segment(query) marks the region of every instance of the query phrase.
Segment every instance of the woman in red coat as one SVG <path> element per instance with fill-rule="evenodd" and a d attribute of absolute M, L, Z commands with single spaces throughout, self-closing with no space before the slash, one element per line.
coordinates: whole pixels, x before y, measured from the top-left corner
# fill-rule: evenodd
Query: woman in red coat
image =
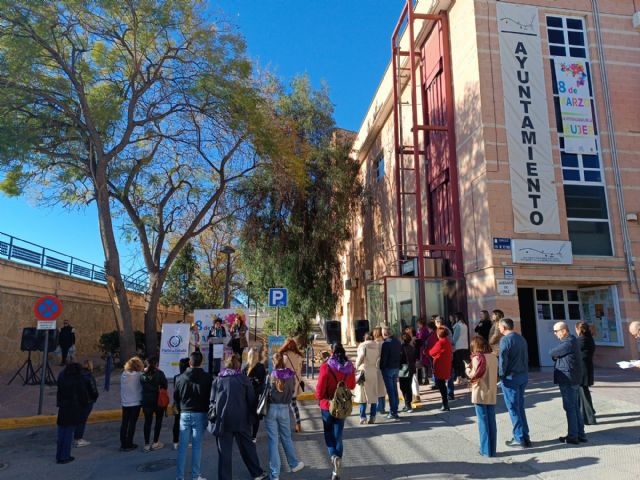
<path fill-rule="evenodd" d="M 319 401 L 322 415 L 325 442 L 330 456 L 333 468 L 332 480 L 340 480 L 343 450 L 342 435 L 345 420 L 333 417 L 329 411 L 329 405 L 339 382 L 344 381 L 346 387 L 352 390 L 355 388 L 355 371 L 341 343 L 332 344 L 332 355 L 326 362 L 321 365 L 316 390 L 316 397 Z"/>
<path fill-rule="evenodd" d="M 441 411 L 449 411 L 446 382 L 450 378 L 452 362 L 452 350 L 451 345 L 447 338 L 449 334 L 448 329 L 440 326 L 436 331 L 438 340 L 434 346 L 428 351 L 433 360 L 433 365 L 434 375 L 436 379 L 436 385 L 441 394 L 442 404 Z"/>

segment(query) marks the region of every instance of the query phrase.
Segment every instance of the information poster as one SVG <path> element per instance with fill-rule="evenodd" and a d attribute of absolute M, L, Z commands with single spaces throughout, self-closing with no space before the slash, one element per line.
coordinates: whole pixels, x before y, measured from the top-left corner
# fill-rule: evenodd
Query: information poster
<path fill-rule="evenodd" d="M 286 336 L 268 336 L 268 350 L 267 354 L 268 358 L 268 371 L 272 371 L 272 355 L 278 351 L 284 344 L 286 340 Z"/>
<path fill-rule="evenodd" d="M 559 95 L 559 102 L 563 127 L 564 145 L 564 151 L 568 153 L 583 154 L 597 154 L 592 105 L 590 94 L 590 82 L 585 60 L 567 57 L 554 57 L 557 90 Z"/>
<path fill-rule="evenodd" d="M 618 308 L 616 303 L 617 299 L 616 290 L 614 286 L 579 290 L 579 294 L 582 313 L 584 321 L 591 326 L 594 339 L 597 345 L 604 345 L 623 346 L 621 334 L 620 317 Z"/>
<path fill-rule="evenodd" d="M 174 324 L 168 324 L 166 323 L 162 325 L 159 363 L 159 367 L 165 374 L 168 378 L 172 378 L 179 373 L 179 360 L 188 356 L 188 351 L 190 331 L 190 326 L 184 323 Z"/>

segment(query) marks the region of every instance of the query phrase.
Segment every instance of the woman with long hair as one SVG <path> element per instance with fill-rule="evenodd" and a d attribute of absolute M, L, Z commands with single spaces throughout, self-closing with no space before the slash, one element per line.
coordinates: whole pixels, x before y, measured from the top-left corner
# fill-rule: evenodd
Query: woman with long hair
<path fill-rule="evenodd" d="M 339 480 L 342 468 L 343 445 L 342 436 L 345 420 L 333 417 L 330 412 L 330 402 L 340 382 L 344 382 L 347 388 L 353 390 L 355 386 L 355 375 L 353 366 L 347 356 L 344 347 L 336 342 L 332 347 L 332 354 L 326 363 L 321 365 L 315 394 L 319 402 L 322 415 L 325 442 L 330 456 L 333 468 L 332 480 Z"/>
<path fill-rule="evenodd" d="M 289 409 L 296 385 L 295 372 L 286 365 L 284 354 L 274 353 L 272 357 L 273 370 L 268 378 L 271 386 L 270 392 L 268 412 L 265 418 L 265 423 L 268 439 L 270 479 L 279 479 L 280 471 L 280 457 L 278 449 L 278 442 L 282 445 L 289 467 L 294 474 L 304 468 L 304 463 L 298 461 L 291 436 Z"/>
<path fill-rule="evenodd" d="M 141 373 L 144 368 L 143 362 L 137 357 L 133 357 L 125 363 L 123 372 L 121 376 L 121 393 L 122 415 L 120 434 L 121 451 L 132 451 L 137 449 L 137 445 L 133 443 L 136 425 L 140 412 L 142 401 L 142 385 L 140 381 Z"/>
<path fill-rule="evenodd" d="M 400 389 L 403 395 L 405 405 L 402 411 L 408 413 L 412 413 L 412 381 L 416 371 L 416 359 L 415 350 L 412 344 L 412 337 L 407 333 L 403 333 L 401 337 L 402 342 L 402 346 L 400 363 L 399 382 Z"/>
<path fill-rule="evenodd" d="M 385 405 L 385 396 L 384 379 L 381 372 L 380 368 L 378 368 L 376 373 L 378 377 L 377 381 L 378 385 L 382 386 L 379 391 L 380 395 L 377 402 L 376 414 L 386 414 Z M 374 342 L 376 343 L 381 350 L 384 339 L 382 333 L 382 326 L 378 326 L 373 328 L 372 333 Z"/>
<path fill-rule="evenodd" d="M 588 324 L 584 322 L 578 322 L 575 328 L 580 349 L 582 365 L 582 371 L 581 388 L 579 392 L 579 403 L 585 424 L 590 425 L 597 423 L 591 395 L 589 388 L 594 384 L 594 370 L 593 359 L 596 347 L 591 331 Z"/>
<path fill-rule="evenodd" d="M 256 398 L 260 398 L 265 389 L 267 372 L 261 357 L 262 357 L 261 352 L 257 347 L 251 347 L 248 352 L 247 357 L 247 364 L 244 369 L 243 372 L 250 380 L 253 386 Z M 252 439 L 255 444 L 260 423 L 259 416 L 255 416 L 254 422 L 252 428 Z"/>
<path fill-rule="evenodd" d="M 139 378 L 142 385 L 142 408 L 144 416 L 144 438 L 145 444 L 143 450 L 145 452 L 162 449 L 165 445 L 159 441 L 163 418 L 166 411 L 166 407 L 158 407 L 158 396 L 160 389 L 168 389 L 168 382 L 166 376 L 158 367 L 158 361 L 157 357 L 150 357 L 145 362 L 145 369 Z M 153 443 L 150 442 L 151 427 L 155 415 L 155 426 L 154 430 Z"/>
<path fill-rule="evenodd" d="M 283 360 L 286 366 L 294 372 L 295 376 L 295 389 L 294 394 L 292 397 L 290 407 L 293 413 L 296 422 L 295 427 L 295 432 L 301 432 L 301 419 L 299 409 L 297 403 L 297 398 L 302 392 L 301 380 L 303 359 L 303 355 L 298 348 L 296 341 L 292 338 L 288 338 L 278 352 L 283 355 Z"/>
<path fill-rule="evenodd" d="M 497 442 L 497 432 L 495 410 L 497 391 L 497 384 L 495 380 L 497 376 L 498 366 L 498 359 L 492 352 L 487 340 L 483 336 L 477 335 L 471 340 L 471 362 L 466 364 L 466 373 L 471 385 L 471 400 L 475 405 L 475 409 L 478 422 L 480 441 L 480 454 L 487 457 L 495 457 Z"/>
<path fill-rule="evenodd" d="M 449 334 L 449 329 L 443 326 L 439 326 L 436 331 L 438 340 L 434 346 L 430 349 L 429 354 L 433 360 L 433 368 L 435 379 L 435 384 L 440 392 L 442 400 L 442 404 L 441 411 L 449 411 L 447 388 L 446 382 L 451 377 L 452 355 L 452 348 L 448 338 Z"/>

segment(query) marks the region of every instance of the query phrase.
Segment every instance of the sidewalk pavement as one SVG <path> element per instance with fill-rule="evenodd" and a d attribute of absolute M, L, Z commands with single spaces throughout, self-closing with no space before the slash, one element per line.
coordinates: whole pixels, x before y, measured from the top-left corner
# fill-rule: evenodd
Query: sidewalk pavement
<path fill-rule="evenodd" d="M 526 404 L 533 449 L 510 449 L 503 444 L 511 438 L 511 424 L 500 394 L 497 407 L 498 441 L 498 456 L 490 459 L 478 456 L 478 434 L 473 406 L 469 402 L 469 395 L 460 390 L 450 412 L 439 412 L 439 394 L 425 391 L 423 407 L 411 414 L 401 415 L 400 421 L 386 421 L 380 415 L 375 425 L 359 426 L 357 413 L 347 420 L 344 439 L 345 448 L 343 480 L 432 479 L 488 479 L 599 480 L 613 478 L 617 480 L 638 479 L 640 462 L 640 389 L 640 371 L 597 370 L 593 396 L 599 424 L 587 427 L 588 443 L 577 446 L 560 444 L 556 438 L 566 434 L 566 422 L 558 388 L 552 384 L 550 369 L 531 374 L 526 397 Z M 92 445 L 72 451 L 77 460 L 67 465 L 55 465 L 55 427 L 47 426 L 0 431 L 0 477 L 4 480 L 18 479 L 27 480 L 40 478 L 91 479 L 150 478 L 164 480 L 175 478 L 175 452 L 168 448 L 148 453 L 137 451 L 126 453 L 118 451 L 118 421 L 88 426 L 85 437 Z M 320 413 L 315 402 L 301 402 L 303 433 L 293 435 L 298 456 L 308 467 L 296 474 L 287 473 L 285 457 L 280 480 L 329 480 L 331 473 L 329 461 L 324 445 Z M 203 450 L 202 475 L 210 480 L 216 478 L 217 458 L 214 439 L 207 433 Z M 244 480 L 250 478 L 240 459 L 238 451 L 234 449 L 234 479 Z M 258 453 L 265 469 L 268 456 L 263 424 L 258 439 Z M 160 440 L 170 446 L 172 418 L 165 422 Z M 142 418 L 137 425 L 136 442 L 142 446 Z"/>

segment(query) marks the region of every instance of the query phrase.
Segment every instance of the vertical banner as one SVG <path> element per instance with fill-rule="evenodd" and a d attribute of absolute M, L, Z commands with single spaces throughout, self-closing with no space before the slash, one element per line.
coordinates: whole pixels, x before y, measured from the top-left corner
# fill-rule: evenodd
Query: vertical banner
<path fill-rule="evenodd" d="M 534 7 L 500 2 L 496 4 L 497 12 L 506 127 L 514 221 L 514 232 L 521 233 L 560 234 L 558 206 L 548 117 L 547 98 L 540 39 L 538 9 Z"/>
<path fill-rule="evenodd" d="M 556 84 L 559 95 L 560 108 L 563 127 L 564 145 L 564 151 L 568 153 L 583 154 L 596 154 L 596 140 L 590 91 L 590 82 L 587 72 L 586 60 L 566 57 L 554 57 Z"/>
<path fill-rule="evenodd" d="M 169 380 L 179 373 L 179 360 L 188 356 L 188 351 L 190 331 L 190 326 L 184 323 L 176 324 L 168 324 L 164 323 L 162 327 L 160 352 L 159 363 L 159 368 L 164 372 Z"/>

